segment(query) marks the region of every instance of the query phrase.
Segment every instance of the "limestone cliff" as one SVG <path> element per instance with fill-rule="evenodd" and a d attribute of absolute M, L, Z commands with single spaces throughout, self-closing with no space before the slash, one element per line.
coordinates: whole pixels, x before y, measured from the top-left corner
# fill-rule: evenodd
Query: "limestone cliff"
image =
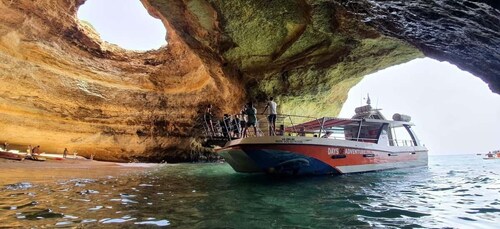
<path fill-rule="evenodd" d="M 217 0 L 141 0 L 151 15 L 161 19 L 167 29 L 168 46 L 159 49 L 141 53 L 127 51 L 101 41 L 88 25 L 79 22 L 76 16 L 77 8 L 86 1 L 58 0 L 35 1 L 25 0 L 0 0 L 0 140 L 23 145 L 41 145 L 44 151 L 61 151 L 65 147 L 78 151 L 80 155 L 96 154 L 99 159 L 127 161 L 131 160 L 174 161 L 192 160 L 201 149 L 195 138 L 203 108 L 208 104 L 214 104 L 217 115 L 237 112 L 245 100 L 263 101 L 269 95 L 276 96 L 284 113 L 311 115 L 336 115 L 346 98 L 348 90 L 366 74 L 422 56 L 421 46 L 404 36 L 394 36 L 377 24 L 365 23 L 367 15 L 356 12 L 366 8 L 351 5 L 349 1 L 319 0 L 276 1 L 260 0 L 225 1 Z M 482 71 L 485 79 L 496 79 L 498 69 Z M 495 55 L 499 51 L 486 50 Z"/>
<path fill-rule="evenodd" d="M 0 2 L 0 38 L 0 81 L 0 139 L 15 144 L 28 144 L 41 145 L 43 151 L 61 151 L 65 147 L 87 156 L 94 152 L 97 158 L 112 160 L 123 160 L 155 158 L 174 160 L 177 156 L 181 160 L 190 156 L 184 154 L 186 150 L 193 148 L 192 131 L 199 111 L 208 103 L 224 104 L 220 112 L 237 109 L 243 96 L 242 84 L 225 74 L 218 63 L 209 59 L 202 59 L 179 38 L 166 20 L 165 24 L 169 31 L 169 46 L 160 50 L 143 53 L 128 52 L 101 42 L 82 26 L 75 17 L 78 5 L 73 1 L 4 1 Z M 152 9 L 156 16 L 162 17 Z M 162 154 L 169 151 L 169 155 Z"/>

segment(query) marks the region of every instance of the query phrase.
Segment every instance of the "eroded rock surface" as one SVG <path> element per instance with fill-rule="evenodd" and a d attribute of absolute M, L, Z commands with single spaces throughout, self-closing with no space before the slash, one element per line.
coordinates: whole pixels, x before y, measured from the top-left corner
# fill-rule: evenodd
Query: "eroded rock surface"
<path fill-rule="evenodd" d="M 408 35 L 404 35 L 407 16 L 382 17 L 392 3 L 405 12 L 405 7 L 420 7 L 395 1 L 355 1 L 320 0 L 316 1 L 262 0 L 223 1 L 215 0 L 142 0 L 152 16 L 161 19 L 167 29 L 168 46 L 157 50 L 141 53 L 130 52 L 101 41 L 88 25 L 77 20 L 76 11 L 84 1 L 60 0 L 35 1 L 25 0 L 0 0 L 0 140 L 23 145 L 41 145 L 43 151 L 61 151 L 67 147 L 85 156 L 95 154 L 98 159 L 127 161 L 131 160 L 174 161 L 190 160 L 203 150 L 195 140 L 203 108 L 208 104 L 214 104 L 217 116 L 223 113 L 236 113 L 248 98 L 262 103 L 267 96 L 276 96 L 283 113 L 320 116 L 337 114 L 346 98 L 348 90 L 366 74 L 419 57 L 424 54 L 442 57 L 476 73 L 489 82 L 492 89 L 498 89 L 498 29 L 490 23 L 481 24 L 475 28 L 494 37 L 464 39 L 445 42 L 455 37 L 448 34 L 445 26 L 436 32 L 430 33 L 438 25 L 426 27 L 429 35 L 416 33 L 426 22 L 415 20 L 408 28 Z M 475 51 L 475 57 L 482 65 L 471 64 L 456 49 L 471 40 L 478 44 L 461 52 Z M 498 20 L 498 10 L 491 7 L 486 12 L 492 21 Z M 450 14 L 447 18 L 443 7 L 442 16 L 452 21 L 461 15 Z M 426 16 L 427 4 L 424 0 L 419 14 Z M 477 3 L 480 9 L 491 5 Z M 432 36 L 438 42 L 432 43 Z"/>
<path fill-rule="evenodd" d="M 74 149 L 81 155 L 88 156 L 93 152 L 99 159 L 118 160 L 145 159 L 153 158 L 159 160 L 189 159 L 190 155 L 185 152 L 198 146 L 191 137 L 198 113 L 208 103 L 224 104 L 220 112 L 235 109 L 242 102 L 238 99 L 243 97 L 240 83 L 224 74 L 219 64 L 208 59 L 202 59 L 184 43 L 165 20 L 165 24 L 169 30 L 170 45 L 164 49 L 143 53 L 134 53 L 125 51 L 97 40 L 86 27 L 79 24 L 75 16 L 78 5 L 73 1 L 4 1 L 0 2 L 0 72 L 0 139 L 14 144 L 41 145 L 42 151 L 61 152 L 67 146 L 72 153 Z M 169 156 L 162 153 L 169 152 Z"/>
<path fill-rule="evenodd" d="M 366 1 L 344 1 L 347 8 L 364 20 L 367 24 L 375 27 L 386 35 L 403 39 L 414 45 L 426 55 L 433 58 L 450 62 L 482 78 L 494 92 L 500 93 L 500 2 L 493 0 L 450 0 L 428 1 L 364 0 Z"/>

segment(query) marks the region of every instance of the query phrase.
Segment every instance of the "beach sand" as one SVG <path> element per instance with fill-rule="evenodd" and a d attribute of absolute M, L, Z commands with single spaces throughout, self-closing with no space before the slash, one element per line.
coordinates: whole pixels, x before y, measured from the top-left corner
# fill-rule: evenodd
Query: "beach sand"
<path fill-rule="evenodd" d="M 61 180 L 65 180 L 78 178 L 83 179 L 91 179 L 102 178 L 110 176 L 116 177 L 133 173 L 142 172 L 162 165 L 161 164 L 129 163 L 124 163 L 106 162 L 91 160 L 82 160 L 68 159 L 61 161 L 49 160 L 42 162 L 29 160 L 19 161 L 3 159 L 0 158 L 0 186 L 22 182 L 41 183 Z"/>

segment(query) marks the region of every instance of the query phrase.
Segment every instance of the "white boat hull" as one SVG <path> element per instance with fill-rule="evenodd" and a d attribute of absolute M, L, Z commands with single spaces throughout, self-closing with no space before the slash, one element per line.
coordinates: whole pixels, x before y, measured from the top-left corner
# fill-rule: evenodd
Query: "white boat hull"
<path fill-rule="evenodd" d="M 302 175 L 311 174 L 317 175 L 326 174 L 340 174 L 364 172 L 422 166 L 426 166 L 428 160 L 427 149 L 422 146 L 382 146 L 377 144 L 342 140 L 302 137 L 272 136 L 268 137 L 259 137 L 240 139 L 229 142 L 218 152 L 237 172 L 250 173 L 263 173 L 296 174 Z"/>

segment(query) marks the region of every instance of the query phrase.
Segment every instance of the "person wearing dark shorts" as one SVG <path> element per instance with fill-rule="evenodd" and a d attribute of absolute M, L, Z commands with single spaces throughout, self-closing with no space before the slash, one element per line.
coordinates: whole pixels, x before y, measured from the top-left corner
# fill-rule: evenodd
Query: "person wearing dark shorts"
<path fill-rule="evenodd" d="M 268 117 L 268 121 L 271 123 L 275 123 L 276 121 L 276 119 L 277 115 L 275 114 L 269 114 Z"/>
<path fill-rule="evenodd" d="M 255 136 L 257 136 L 257 131 L 256 127 L 257 119 L 256 117 L 257 113 L 257 109 L 254 107 L 252 102 L 249 102 L 244 112 L 247 116 L 247 120 L 245 129 L 244 130 L 243 137 L 247 137 L 247 131 L 249 127 L 253 126 Z"/>
<path fill-rule="evenodd" d="M 242 115 L 240 121 L 240 125 L 241 131 L 240 136 L 243 137 L 244 137 L 244 134 L 246 130 L 246 123 L 244 111 L 243 110 Z"/>
<path fill-rule="evenodd" d="M 263 115 L 268 108 L 269 108 L 269 113 L 268 117 L 269 125 L 269 136 L 273 136 L 276 135 L 276 124 L 277 110 L 277 106 L 276 102 L 273 101 L 273 97 L 270 97 L 268 102 L 267 103 L 263 113 L 262 113 Z"/>

